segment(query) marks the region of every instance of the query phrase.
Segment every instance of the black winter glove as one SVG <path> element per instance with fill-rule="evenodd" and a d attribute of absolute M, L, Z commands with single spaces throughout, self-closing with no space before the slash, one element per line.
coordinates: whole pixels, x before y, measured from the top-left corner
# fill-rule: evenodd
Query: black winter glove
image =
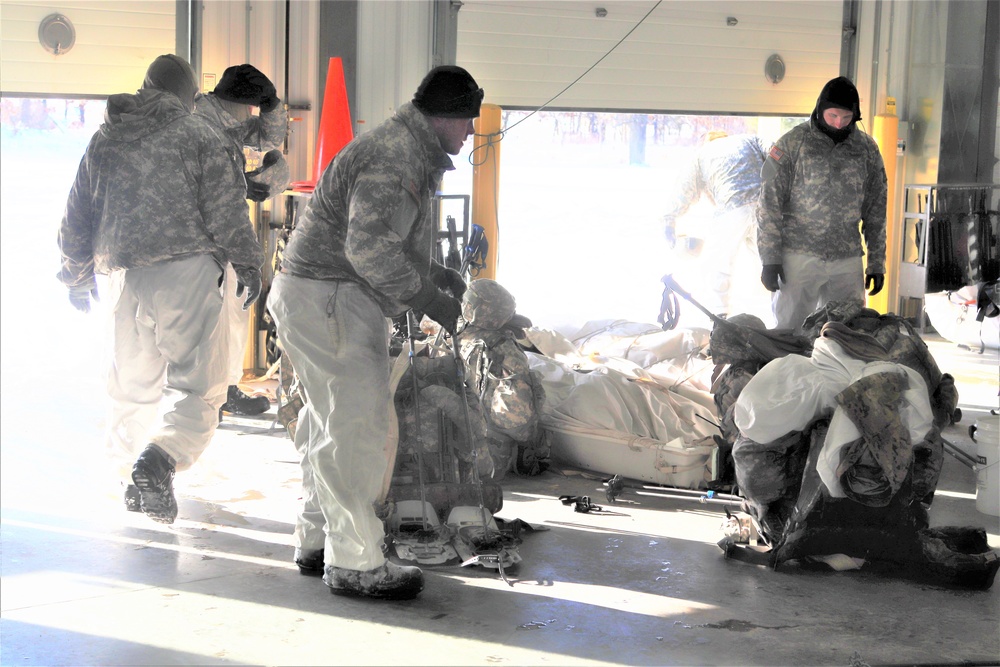
<path fill-rule="evenodd" d="M 456 298 L 452 297 L 441 291 L 437 291 L 433 299 L 423 307 L 424 313 L 431 319 L 438 323 L 449 333 L 454 334 L 456 330 L 458 319 L 462 312 L 461 304 Z"/>
<path fill-rule="evenodd" d="M 761 281 L 767 290 L 774 292 L 780 290 L 779 281 L 784 282 L 783 266 L 780 264 L 768 264 L 763 266 L 761 277 Z"/>
<path fill-rule="evenodd" d="M 265 202 L 270 196 L 270 187 L 265 183 L 260 183 L 247 179 L 246 199 L 256 202 Z"/>
<path fill-rule="evenodd" d="M 448 291 L 460 302 L 467 289 L 466 283 L 458 271 L 451 268 L 445 268 L 442 272 L 436 275 L 433 282 L 439 289 Z"/>
<path fill-rule="evenodd" d="M 237 276 L 237 287 L 235 295 L 240 298 L 246 290 L 246 297 L 242 307 L 246 311 L 259 297 L 262 289 L 262 279 L 260 269 L 250 266 L 238 266 L 234 265 L 233 268 Z"/>
<path fill-rule="evenodd" d="M 865 289 L 870 290 L 867 295 L 872 296 L 876 295 L 883 289 L 884 283 L 884 274 L 880 273 L 875 273 L 866 275 L 865 284 Z"/>
<path fill-rule="evenodd" d="M 266 113 L 272 111 L 280 105 L 280 99 L 275 95 L 269 95 L 261 98 L 259 108 L 261 112 Z"/>
<path fill-rule="evenodd" d="M 247 179 L 246 199 L 256 202 L 265 202 L 270 196 L 270 187 L 265 183 L 260 183 Z"/>

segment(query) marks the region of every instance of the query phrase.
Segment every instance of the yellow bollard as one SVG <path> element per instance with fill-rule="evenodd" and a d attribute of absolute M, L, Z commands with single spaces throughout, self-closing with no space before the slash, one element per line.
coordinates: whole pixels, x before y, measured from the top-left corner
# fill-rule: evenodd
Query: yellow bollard
<path fill-rule="evenodd" d="M 475 122 L 475 132 L 472 157 L 473 166 L 472 209 L 471 223 L 480 225 L 484 230 L 484 235 L 489 245 L 486 265 L 476 277 L 483 278 L 496 279 L 499 248 L 499 224 L 498 211 L 499 187 L 501 109 L 498 105 L 482 104 L 479 117 Z"/>
<path fill-rule="evenodd" d="M 896 115 L 895 98 L 889 97 L 886 102 L 886 113 L 876 115 L 873 126 L 873 137 L 877 142 L 885 167 L 888 189 L 886 208 L 886 267 L 885 282 L 882 292 L 872 297 L 867 297 L 867 306 L 883 314 L 896 311 L 898 300 L 898 274 L 900 262 L 901 242 L 901 231 L 896 215 L 896 178 L 898 131 L 899 119 Z"/>

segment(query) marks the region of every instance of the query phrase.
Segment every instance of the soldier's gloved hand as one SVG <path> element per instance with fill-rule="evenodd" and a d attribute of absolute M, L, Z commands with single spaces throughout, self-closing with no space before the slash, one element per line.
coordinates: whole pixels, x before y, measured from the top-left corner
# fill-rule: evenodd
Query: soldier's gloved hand
<path fill-rule="evenodd" d="M 433 299 L 423 307 L 424 313 L 431 319 L 438 323 L 449 333 L 454 334 L 456 330 L 458 319 L 462 312 L 461 305 L 459 300 L 441 291 L 437 292 Z"/>
<path fill-rule="evenodd" d="M 664 229 L 664 233 L 667 245 L 671 249 L 676 247 L 676 228 L 671 224 L 667 224 Z"/>
<path fill-rule="evenodd" d="M 259 297 L 262 289 L 262 279 L 260 269 L 250 266 L 238 266 L 234 265 L 233 268 L 237 276 L 237 287 L 235 295 L 240 298 L 246 290 L 246 297 L 242 306 L 243 310 L 247 310 Z"/>
<path fill-rule="evenodd" d="M 257 104 L 261 112 L 269 112 L 275 109 L 280 101 L 275 87 L 268 77 L 255 68 L 251 67 L 247 71 L 247 82 L 260 88 L 260 94 L 257 101 Z"/>
<path fill-rule="evenodd" d="M 80 285 L 74 286 L 69 288 L 69 299 L 74 308 L 84 313 L 89 313 L 91 309 L 91 298 L 94 302 L 99 301 L 99 297 L 95 279 L 91 276 L 90 280 Z"/>
<path fill-rule="evenodd" d="M 457 270 L 450 268 L 445 268 L 443 271 L 435 276 L 434 283 L 440 289 L 449 291 L 460 302 L 467 289 L 467 285 L 461 275 Z"/>
<path fill-rule="evenodd" d="M 865 289 L 868 290 L 868 296 L 873 296 L 879 293 L 882 289 L 884 285 L 884 274 L 880 273 L 876 273 L 872 274 L 867 274 L 865 281 Z"/>
<path fill-rule="evenodd" d="M 262 202 L 270 198 L 270 188 L 266 183 L 262 183 L 247 179 L 246 199 L 256 202 Z"/>
<path fill-rule="evenodd" d="M 267 113 L 272 111 L 280 105 L 280 99 L 275 95 L 268 95 L 261 98 L 259 106 L 260 112 Z"/>
<path fill-rule="evenodd" d="M 783 266 L 780 264 L 768 264 L 763 266 L 761 277 L 761 281 L 765 288 L 772 292 L 780 290 L 779 281 L 784 282 Z"/>

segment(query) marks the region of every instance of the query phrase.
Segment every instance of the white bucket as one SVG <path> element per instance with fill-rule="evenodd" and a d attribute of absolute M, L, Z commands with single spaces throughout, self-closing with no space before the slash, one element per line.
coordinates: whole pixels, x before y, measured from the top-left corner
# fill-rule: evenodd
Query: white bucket
<path fill-rule="evenodd" d="M 977 479 L 976 507 L 979 512 L 994 516 L 1000 516 L 1000 416 L 991 415 L 977 418 L 974 438 L 977 443 L 977 453 L 978 463 L 976 467 Z"/>

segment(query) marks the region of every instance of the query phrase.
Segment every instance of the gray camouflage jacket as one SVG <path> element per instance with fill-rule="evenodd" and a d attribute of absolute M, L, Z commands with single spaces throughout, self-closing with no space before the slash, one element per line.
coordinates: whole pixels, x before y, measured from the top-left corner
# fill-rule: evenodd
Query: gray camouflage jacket
<path fill-rule="evenodd" d="M 174 94 L 144 88 L 135 94 L 110 95 L 104 122 L 87 147 L 70 192 L 58 236 L 63 265 L 58 278 L 69 287 L 86 284 L 97 273 L 151 266 L 157 263 L 200 254 L 211 254 L 222 264 L 260 267 L 264 260 L 263 251 L 253 233 L 244 196 L 243 177 L 238 159 L 222 136 L 201 119 L 191 114 Z"/>
<path fill-rule="evenodd" d="M 855 127 L 846 140 L 837 145 L 809 120 L 797 126 L 778 139 L 768 154 L 757 212 L 759 253 L 763 264 L 781 264 L 783 249 L 811 255 L 827 260 L 843 259 L 863 255 L 858 223 L 863 220 L 862 231 L 868 251 L 866 274 L 885 273 L 887 183 L 883 160 L 875 140 Z"/>
<path fill-rule="evenodd" d="M 244 157 L 244 148 L 248 147 L 259 152 L 267 152 L 281 147 L 287 134 L 288 122 L 288 115 L 284 104 L 278 104 L 271 112 L 261 112 L 241 122 L 225 109 L 215 94 L 198 94 L 195 98 L 195 115 L 205 118 L 210 124 L 219 129 L 232 141 L 234 150 Z M 287 188 L 290 182 L 290 169 L 284 157 L 276 153 L 277 161 L 270 165 L 244 174 L 247 180 L 265 184 L 270 188 L 271 197 L 279 194 Z"/>
<path fill-rule="evenodd" d="M 760 192 L 761 170 L 766 154 L 766 149 L 760 138 L 754 135 L 736 135 L 723 137 L 710 141 L 699 148 L 696 158 L 687 165 L 674 183 L 663 220 L 670 226 L 705 194 L 720 211 L 727 211 L 751 204 L 755 204 Z"/>
<path fill-rule="evenodd" d="M 410 103 L 406 103 L 390 118 L 370 132 L 359 136 L 342 149 L 323 173 L 306 208 L 292 233 L 282 259 L 282 270 L 292 275 L 319 280 L 344 280 L 359 283 L 379 303 L 385 316 L 395 316 L 406 311 L 410 302 L 433 275 L 444 269 L 431 259 L 436 225 L 432 215 L 432 199 L 446 170 L 454 169 L 451 159 L 443 149 L 428 119 Z"/>

